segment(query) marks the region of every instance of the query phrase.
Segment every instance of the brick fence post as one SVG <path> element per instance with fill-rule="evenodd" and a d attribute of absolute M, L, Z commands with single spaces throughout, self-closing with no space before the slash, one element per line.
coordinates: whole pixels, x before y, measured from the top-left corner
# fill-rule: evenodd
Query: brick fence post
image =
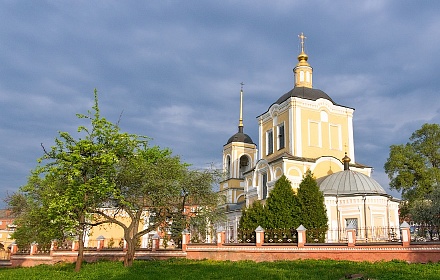
<path fill-rule="evenodd" d="M 18 245 L 16 243 L 12 243 L 11 246 L 11 251 L 9 252 L 12 254 L 10 255 L 15 254 L 18 252 Z"/>
<path fill-rule="evenodd" d="M 304 246 L 306 242 L 306 233 L 307 229 L 301 224 L 296 230 L 297 230 L 298 238 L 298 247 L 304 247 Z"/>
<path fill-rule="evenodd" d="M 95 250 L 100 251 L 104 248 L 104 245 L 105 237 L 102 235 L 101 235 L 97 237 L 97 249 Z"/>
<path fill-rule="evenodd" d="M 356 226 L 352 223 L 351 223 L 347 226 L 346 230 L 348 245 L 350 247 L 354 247 L 356 242 Z"/>
<path fill-rule="evenodd" d="M 217 246 L 219 247 L 223 246 L 222 245 L 225 241 L 226 231 L 222 228 L 220 228 L 217 232 Z"/>
<path fill-rule="evenodd" d="M 255 231 L 256 235 L 256 246 L 258 247 L 262 246 L 262 245 L 264 242 L 264 232 L 265 232 L 263 228 L 260 226 L 258 226 Z"/>
<path fill-rule="evenodd" d="M 191 243 L 190 242 L 190 233 L 188 229 L 185 229 L 182 233 L 182 251 L 184 251 L 184 253 L 187 249 L 187 244 Z"/>
<path fill-rule="evenodd" d="M 50 255 L 52 256 L 54 251 L 56 251 L 58 248 L 58 240 L 55 239 L 51 241 L 50 251 Z"/>
<path fill-rule="evenodd" d="M 38 243 L 34 242 L 33 242 L 30 247 L 30 255 L 32 255 L 37 254 L 38 250 Z"/>
<path fill-rule="evenodd" d="M 128 250 L 127 246 L 128 248 L 126 240 L 124 239 L 123 238 L 122 244 L 123 252 L 125 252 Z"/>
<path fill-rule="evenodd" d="M 72 240 L 72 251 L 78 251 L 79 249 L 79 242 L 78 240 L 74 240 L 73 242 Z"/>
<path fill-rule="evenodd" d="M 160 236 L 156 233 L 152 238 L 152 251 L 157 251 L 155 250 L 159 249 L 159 244 Z"/>
<path fill-rule="evenodd" d="M 405 220 L 400 226 L 401 231 L 401 235 L 402 245 L 404 247 L 409 247 L 410 245 L 411 238 L 410 233 L 410 226 Z"/>

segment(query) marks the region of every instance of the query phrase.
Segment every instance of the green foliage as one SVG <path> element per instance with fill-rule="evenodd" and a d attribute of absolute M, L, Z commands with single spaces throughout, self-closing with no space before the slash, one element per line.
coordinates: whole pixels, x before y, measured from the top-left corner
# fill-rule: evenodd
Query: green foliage
<path fill-rule="evenodd" d="M 308 229 L 307 242 L 324 242 L 325 238 L 325 232 L 328 230 L 326 210 L 324 202 L 324 197 L 317 184 L 312 174 L 309 169 L 301 183 L 297 195 L 293 190 L 290 182 L 284 175 L 279 178 L 266 201 L 265 207 L 260 201 L 256 201 L 248 208 L 243 210 L 239 225 L 240 230 L 254 229 L 260 225 L 266 230 L 273 229 L 295 229 L 302 224 Z"/>
<path fill-rule="evenodd" d="M 87 228 L 93 225 L 90 221 L 94 211 L 110 198 L 121 195 L 115 187 L 114 179 L 117 172 L 116 166 L 120 159 L 132 156 L 135 148 L 145 145 L 145 141 L 136 135 L 131 135 L 119 132 L 119 127 L 109 122 L 100 116 L 97 91 L 94 91 L 95 100 L 93 110 L 86 115 L 78 114 L 78 119 L 85 119 L 90 121 L 90 127 L 79 126 L 77 138 L 66 132 L 59 132 L 59 136 L 55 140 L 55 145 L 48 151 L 43 145 L 44 155 L 37 161 L 41 164 L 32 172 L 27 184 L 20 189 L 29 208 L 22 208 L 23 212 L 18 212 L 21 230 L 31 230 L 32 224 L 31 218 L 38 218 L 42 225 L 47 226 L 43 231 L 48 233 L 48 237 L 57 238 L 56 230 L 60 230 L 63 235 L 79 236 L 80 245 L 76 269 L 79 270 L 82 261 L 83 251 L 84 233 Z M 18 242 L 23 243 L 28 237 L 17 233 Z M 40 216 L 30 215 L 30 213 L 40 213 Z"/>
<path fill-rule="evenodd" d="M 278 229 L 286 229 L 295 228 L 300 225 L 300 216 L 299 218 L 300 211 L 298 198 L 293 190 L 290 182 L 284 174 L 277 181 L 269 196 L 266 201 L 267 213 L 267 217 L 268 223 L 265 228 Z"/>
<path fill-rule="evenodd" d="M 363 279 L 372 279 L 391 280 L 395 279 L 404 280 L 423 279 L 430 280 L 438 279 L 439 263 L 433 263 L 421 264 L 398 261 L 372 263 L 368 262 L 337 261 L 327 260 L 303 260 L 268 262 L 238 261 L 237 262 L 204 260 L 198 261 L 182 259 L 135 261 L 131 268 L 123 267 L 121 262 L 101 262 L 85 264 L 81 272 L 77 273 L 73 272 L 71 264 L 58 264 L 51 266 L 43 265 L 27 268 L 0 269 L 0 279 L 27 279 L 31 280 L 62 279 L 66 280 L 75 279 L 130 279 L 134 280 L 141 279 L 212 279 L 307 279 L 311 280 L 318 279 L 345 279 L 347 275 L 359 274 L 363 275 Z M 148 271 L 148 277 L 145 276 Z"/>
<path fill-rule="evenodd" d="M 78 126 L 78 138 L 66 132 L 60 132 L 54 146 L 49 150 L 44 149 L 44 155 L 39 161 L 40 165 L 32 172 L 27 184 L 21 188 L 19 193 L 11 197 L 10 205 L 18 216 L 17 220 L 19 228 L 15 236 L 20 244 L 28 244 L 35 241 L 47 242 L 52 239 L 59 239 L 68 236 L 78 236 L 80 245 L 77 264 L 81 263 L 84 235 L 85 230 L 93 226 L 105 223 L 113 223 L 123 228 L 124 238 L 127 243 L 127 253 L 124 265 L 132 265 L 136 245 L 141 236 L 164 225 L 168 221 L 187 220 L 184 226 L 190 225 L 194 217 L 181 215 L 187 205 L 194 205 L 204 210 L 197 214 L 197 219 L 204 220 L 204 224 L 209 224 L 209 217 L 214 221 L 219 216 L 210 211 L 215 208 L 217 197 L 211 186 L 216 177 L 213 172 L 190 170 L 188 164 L 182 163 L 179 157 L 172 155 L 171 149 L 162 149 L 156 146 L 148 147 L 148 137 L 120 132 L 119 127 L 100 116 L 97 92 L 95 89 L 95 102 L 91 112 L 86 115 L 78 114 L 78 118 L 90 121 L 90 127 Z M 140 221 L 144 220 L 145 215 L 155 218 L 147 228 L 140 230 Z M 117 216 L 122 213 L 129 217 L 129 224 L 124 224 Z M 198 227 L 207 226 L 198 221 Z"/>
<path fill-rule="evenodd" d="M 259 226 L 266 228 L 268 227 L 267 213 L 266 209 L 262 204 L 260 201 L 254 201 L 252 205 L 248 208 L 244 208 L 242 211 L 242 215 L 239 222 L 239 228 L 242 230 L 254 230 Z"/>
<path fill-rule="evenodd" d="M 64 229 L 62 224 L 54 223 L 46 214 L 46 208 L 34 205 L 36 201 L 27 197 L 22 192 L 18 192 L 9 197 L 9 204 L 11 207 L 14 214 L 19 214 L 13 223 L 17 225 L 17 229 L 12 233 L 12 237 L 20 248 L 27 248 L 32 242 L 36 242 L 42 246 L 46 246 L 50 245 L 52 240 L 56 239 L 62 241 L 66 238 Z"/>
<path fill-rule="evenodd" d="M 308 229 L 307 240 L 309 242 L 324 242 L 325 238 L 325 233 L 328 228 L 327 222 L 328 222 L 324 201 L 324 197 L 317 184 L 316 180 L 315 180 L 311 171 L 307 170 L 298 190 L 298 200 L 300 204 L 300 221 L 303 226 Z"/>
<path fill-rule="evenodd" d="M 390 179 L 390 187 L 402 192 L 402 197 L 410 202 L 419 199 L 423 199 L 435 189 L 439 187 L 440 177 L 440 125 L 436 124 L 424 124 L 420 129 L 415 131 L 410 138 L 408 143 L 404 145 L 392 145 L 390 148 L 390 154 L 384 166 L 385 171 Z"/>
<path fill-rule="evenodd" d="M 435 188 L 430 194 L 426 195 L 426 199 L 419 199 L 412 201 L 408 208 L 408 212 L 410 216 L 412 221 L 421 224 L 429 225 L 440 226 L 440 188 Z"/>
<path fill-rule="evenodd" d="M 286 229 L 295 228 L 300 225 L 299 216 L 299 203 L 296 195 L 292 188 L 289 180 L 284 175 L 279 178 L 266 201 L 265 207 L 260 201 L 254 201 L 250 207 L 242 210 L 242 216 L 239 225 L 240 229 L 255 229 L 259 226 L 261 226 L 265 229 Z"/>

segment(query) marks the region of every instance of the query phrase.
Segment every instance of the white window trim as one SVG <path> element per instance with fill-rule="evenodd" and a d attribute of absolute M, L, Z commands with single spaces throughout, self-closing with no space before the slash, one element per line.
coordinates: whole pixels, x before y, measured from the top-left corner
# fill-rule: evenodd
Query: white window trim
<path fill-rule="evenodd" d="M 308 123 L 308 145 L 311 147 L 317 147 L 321 148 L 322 146 L 322 126 L 320 121 L 309 120 Z M 316 146 L 311 144 L 311 123 L 314 123 L 318 125 L 318 145 Z"/>
<path fill-rule="evenodd" d="M 277 125 L 277 150 L 279 150 L 286 147 L 286 127 L 284 122 L 283 122 Z M 279 146 L 281 146 L 280 135 L 280 129 L 281 125 L 283 128 L 283 138 L 284 144 L 282 148 Z"/>
<path fill-rule="evenodd" d="M 271 129 L 266 131 L 266 155 L 268 155 L 273 154 L 274 150 L 273 143 L 274 145 L 273 136 L 273 129 Z M 270 149 L 270 143 L 272 142 L 272 147 L 271 152 L 268 151 L 270 151 L 269 147 Z M 271 138 L 270 136 L 271 134 Z M 271 141 L 269 141 L 270 139 Z"/>

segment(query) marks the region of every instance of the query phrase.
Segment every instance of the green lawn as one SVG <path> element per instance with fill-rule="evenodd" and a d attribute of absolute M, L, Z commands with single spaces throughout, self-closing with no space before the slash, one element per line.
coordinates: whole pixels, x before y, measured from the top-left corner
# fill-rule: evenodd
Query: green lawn
<path fill-rule="evenodd" d="M 363 262 L 304 260 L 255 263 L 250 261 L 230 262 L 211 261 L 207 260 L 201 261 L 193 261 L 182 259 L 163 261 L 135 261 L 133 267 L 126 268 L 119 262 L 104 262 L 84 264 L 80 273 L 74 273 L 74 264 L 62 264 L 51 266 L 43 265 L 30 268 L 0 268 L 0 279 L 4 280 L 11 279 L 36 279 L 40 280 L 49 279 L 63 280 L 74 279 L 100 279 L 108 280 L 112 279 L 125 280 L 148 279 L 194 279 L 198 280 L 209 279 L 326 279 L 342 279 L 348 274 L 363 274 L 365 279 L 425 279 L 440 279 L 440 264 L 409 264 L 402 262 L 387 262 L 371 263 Z"/>

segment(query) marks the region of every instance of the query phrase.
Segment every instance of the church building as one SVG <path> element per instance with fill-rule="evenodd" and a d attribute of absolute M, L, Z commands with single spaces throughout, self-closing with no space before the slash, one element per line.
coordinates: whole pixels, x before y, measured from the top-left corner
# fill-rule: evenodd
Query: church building
<path fill-rule="evenodd" d="M 243 88 L 240 92 L 240 112 L 238 132 L 229 138 L 223 149 L 223 163 L 226 179 L 220 183 L 220 192 L 227 200 L 223 206 L 227 214 L 228 220 L 225 225 L 228 238 L 235 240 L 242 207 L 248 207 L 256 200 L 260 200 L 264 203 L 277 181 L 283 174 L 290 180 L 293 189 L 297 189 L 306 171 L 310 169 L 316 179 L 324 195 L 329 227 L 327 242 L 339 242 L 344 237 L 341 233 L 349 223 L 353 224 L 360 229 L 357 234 L 360 240 L 375 241 L 386 239 L 386 229 L 394 228 L 398 229 L 399 224 L 398 213 L 398 200 L 387 194 L 385 190 L 371 177 L 372 167 L 356 162 L 353 132 L 353 108 L 336 103 L 331 97 L 321 90 L 313 88 L 313 69 L 309 63 L 304 47 L 306 36 L 299 35 L 301 48 L 297 63 L 293 70 L 294 76 L 294 88 L 282 95 L 261 114 L 257 116 L 258 126 L 258 145 L 244 132 L 243 119 Z"/>

